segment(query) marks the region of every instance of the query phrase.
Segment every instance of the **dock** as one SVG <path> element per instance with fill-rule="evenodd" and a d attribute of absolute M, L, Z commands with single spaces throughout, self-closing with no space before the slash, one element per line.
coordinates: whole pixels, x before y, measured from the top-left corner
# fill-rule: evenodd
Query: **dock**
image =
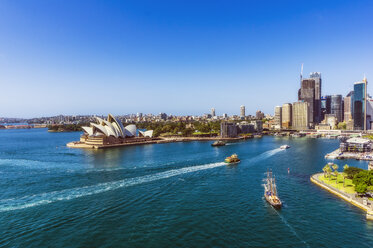
<path fill-rule="evenodd" d="M 328 159 L 353 159 L 358 160 L 373 161 L 373 152 L 341 152 L 339 148 L 334 151 L 325 155 L 325 158 Z"/>

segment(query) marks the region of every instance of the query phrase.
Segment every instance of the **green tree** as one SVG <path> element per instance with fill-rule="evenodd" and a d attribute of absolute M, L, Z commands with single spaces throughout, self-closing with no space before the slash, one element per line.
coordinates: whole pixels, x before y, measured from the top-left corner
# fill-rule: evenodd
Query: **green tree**
<path fill-rule="evenodd" d="M 347 126 L 345 122 L 339 122 L 337 126 L 338 129 L 346 130 L 346 126 Z"/>
<path fill-rule="evenodd" d="M 363 183 L 360 183 L 355 186 L 355 189 L 357 193 L 362 193 L 360 194 L 365 193 L 366 193 L 368 185 L 367 187 L 367 184 L 366 184 L 362 182 Z"/>
<path fill-rule="evenodd" d="M 182 135 L 185 136 L 190 136 L 194 131 L 194 130 L 190 128 L 187 128 L 182 130 Z"/>
<path fill-rule="evenodd" d="M 369 185 L 371 186 L 367 186 L 367 191 L 372 192 L 373 192 L 373 185 Z"/>
<path fill-rule="evenodd" d="M 349 166 L 349 167 L 344 170 L 344 171 L 346 174 L 347 178 L 352 179 L 353 179 L 355 175 L 362 171 L 364 171 L 363 169 L 355 167 Z"/>
<path fill-rule="evenodd" d="M 333 164 L 332 167 L 334 171 L 334 175 L 336 176 L 336 182 L 339 183 L 337 182 L 338 174 L 339 174 L 338 171 L 339 166 L 337 164 Z"/>
<path fill-rule="evenodd" d="M 329 182 L 331 178 L 332 167 L 331 169 L 330 164 L 331 163 L 328 163 L 326 168 L 326 172 L 329 178 Z"/>
<path fill-rule="evenodd" d="M 345 172 L 349 167 L 346 163 L 343 167 L 344 171 L 344 173 L 342 173 L 343 177 L 343 187 L 345 187 L 345 183 L 346 173 Z"/>

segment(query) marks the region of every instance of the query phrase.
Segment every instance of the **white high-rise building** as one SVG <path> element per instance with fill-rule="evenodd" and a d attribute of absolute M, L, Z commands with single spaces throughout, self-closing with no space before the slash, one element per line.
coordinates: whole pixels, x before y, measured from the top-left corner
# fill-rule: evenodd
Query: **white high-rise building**
<path fill-rule="evenodd" d="M 243 118 L 245 117 L 245 107 L 246 106 L 242 105 L 240 107 L 240 117 Z"/>
<path fill-rule="evenodd" d="M 281 129 L 282 119 L 282 108 L 281 106 L 277 106 L 275 107 L 274 116 L 274 123 L 276 127 L 276 129 Z"/>

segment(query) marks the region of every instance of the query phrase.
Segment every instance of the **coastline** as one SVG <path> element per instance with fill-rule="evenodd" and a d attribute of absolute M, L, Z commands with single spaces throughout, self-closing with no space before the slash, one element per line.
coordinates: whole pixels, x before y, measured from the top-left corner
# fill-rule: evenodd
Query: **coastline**
<path fill-rule="evenodd" d="M 117 147 L 130 146 L 138 145 L 157 144 L 171 143 L 180 142 L 204 141 L 215 141 L 219 140 L 228 141 L 234 141 L 232 142 L 244 140 L 246 139 L 244 137 L 232 138 L 210 137 L 176 137 L 174 138 L 158 138 L 139 142 L 137 141 L 125 143 L 116 144 L 98 145 L 89 145 L 79 141 L 71 142 L 67 143 L 67 147 L 72 148 L 93 149 L 101 149 Z"/>
<path fill-rule="evenodd" d="M 319 176 L 323 175 L 323 173 L 316 173 L 311 176 L 310 179 L 311 182 L 326 190 L 344 200 L 365 211 L 367 220 L 373 220 L 373 206 L 371 205 L 370 207 L 366 205 L 363 204 L 356 199 L 353 194 L 344 193 L 337 189 L 331 186 L 326 184 L 318 179 Z"/>
<path fill-rule="evenodd" d="M 341 160 L 346 159 L 352 159 L 369 161 L 373 161 L 373 152 L 368 152 L 364 153 L 360 152 L 341 152 L 339 148 L 325 155 L 326 160 L 327 159 L 337 159 Z"/>

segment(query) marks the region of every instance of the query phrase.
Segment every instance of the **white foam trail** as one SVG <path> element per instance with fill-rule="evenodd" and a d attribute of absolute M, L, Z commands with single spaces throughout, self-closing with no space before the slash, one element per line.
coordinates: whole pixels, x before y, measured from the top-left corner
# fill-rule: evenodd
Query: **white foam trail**
<path fill-rule="evenodd" d="M 81 164 L 68 162 L 68 163 L 59 162 L 53 161 L 41 161 L 25 159 L 0 159 L 0 165 L 17 166 L 26 168 L 31 169 L 43 169 L 62 168 L 66 168 L 66 166 L 71 167 L 77 166 L 81 166 Z"/>
<path fill-rule="evenodd" d="M 6 199 L 0 201 L 0 212 L 16 210 L 52 203 L 58 201 L 69 200 L 100 193 L 140 184 L 171 177 L 193 172 L 219 167 L 225 165 L 224 161 L 219 163 L 214 163 L 196 166 L 187 167 L 179 169 L 175 169 L 149 175 L 133 178 L 126 179 L 89 186 L 45 193 L 34 195 L 26 196 L 19 198 Z"/>
<path fill-rule="evenodd" d="M 263 153 L 255 157 L 251 158 L 249 162 L 252 164 L 253 163 L 263 160 L 272 156 L 276 154 L 281 151 L 283 150 L 279 148 L 277 148 L 272 150 L 271 150 Z"/>
<path fill-rule="evenodd" d="M 290 230 L 294 235 L 297 238 L 303 243 L 304 243 L 306 247 L 310 247 L 308 243 L 304 240 L 301 238 L 300 237 L 294 229 L 286 220 L 276 209 L 275 211 L 278 215 L 282 221 Z"/>

